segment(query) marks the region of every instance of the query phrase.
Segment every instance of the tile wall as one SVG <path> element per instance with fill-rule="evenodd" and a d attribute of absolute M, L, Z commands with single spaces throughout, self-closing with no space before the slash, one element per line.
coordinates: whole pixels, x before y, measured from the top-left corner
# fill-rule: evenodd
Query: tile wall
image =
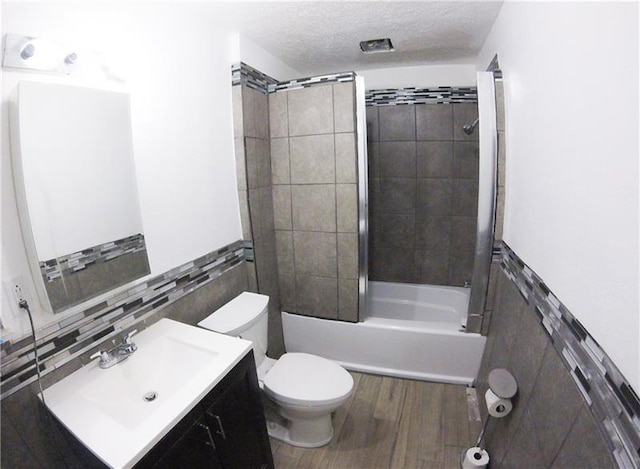
<path fill-rule="evenodd" d="M 63 310 L 149 274 L 150 270 L 144 237 L 141 233 L 132 236 L 89 248 L 82 251 L 41 262 L 40 268 L 49 300 L 54 311 L 58 312 Z"/>
<path fill-rule="evenodd" d="M 276 240 L 275 236 L 269 122 L 269 100 L 265 85 L 269 82 L 265 75 L 256 75 L 256 70 L 245 67 L 240 69 L 240 80 L 236 80 L 232 90 L 234 121 L 234 138 L 237 175 L 238 195 L 240 205 L 243 239 L 253 247 L 253 258 L 249 265 L 250 289 L 269 296 L 269 357 L 278 358 L 284 351 L 284 341 L 282 336 L 280 292 L 277 275 Z"/>
<path fill-rule="evenodd" d="M 434 100 L 439 104 L 408 104 L 395 100 L 385 105 L 367 105 L 367 123 L 369 147 L 369 280 L 462 286 L 471 279 L 474 258 L 477 211 L 478 176 L 478 139 L 477 132 L 468 137 L 462 130 L 463 125 L 473 123 L 477 116 L 477 104 L 473 102 L 450 102 L 443 96 Z"/>
<path fill-rule="evenodd" d="M 52 327 L 47 335 L 39 332 L 38 347 L 39 348 L 44 389 L 88 363 L 90 354 L 104 347 L 104 343 L 119 339 L 123 334 L 135 328 L 139 331 L 165 317 L 194 325 L 209 314 L 249 288 L 246 263 L 241 242 L 237 242 L 157 276 Z M 75 449 L 78 444 L 61 433 L 53 419 L 45 410 L 37 396 L 39 391 L 35 376 L 32 341 L 28 338 L 15 343 L 3 343 L 2 350 L 1 454 L 3 467 L 55 468 L 60 467 L 84 468 L 93 466 L 82 458 L 83 452 Z"/>
<path fill-rule="evenodd" d="M 358 200 L 356 157 L 355 106 L 353 74 L 322 79 L 299 80 L 294 83 L 278 85 L 277 90 L 269 95 L 269 106 L 274 213 L 278 268 L 283 310 L 318 317 L 357 322 L 358 314 Z"/>
<path fill-rule="evenodd" d="M 611 361 L 584 328 L 539 278 L 507 245 L 503 244 L 487 344 L 477 382 L 483 419 L 486 419 L 486 407 L 481 404 L 487 388 L 487 376 L 491 369 L 505 368 L 515 376 L 519 388 L 511 414 L 501 419 L 491 419 L 487 427 L 486 441 L 492 468 L 573 468 L 640 467 L 640 400 Z"/>

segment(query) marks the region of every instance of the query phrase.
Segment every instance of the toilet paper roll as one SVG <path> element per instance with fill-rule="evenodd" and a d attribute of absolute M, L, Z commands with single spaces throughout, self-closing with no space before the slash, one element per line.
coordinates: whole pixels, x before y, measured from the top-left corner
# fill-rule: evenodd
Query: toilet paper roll
<path fill-rule="evenodd" d="M 493 417 L 500 418 L 505 416 L 509 414 L 512 409 L 512 404 L 510 399 L 500 398 L 490 390 L 489 388 L 485 394 L 485 399 L 489 415 Z"/>
<path fill-rule="evenodd" d="M 483 450 L 478 447 L 472 447 L 467 449 L 463 457 L 462 462 L 462 469 L 482 469 L 486 468 L 488 464 L 490 459 L 487 451 Z"/>

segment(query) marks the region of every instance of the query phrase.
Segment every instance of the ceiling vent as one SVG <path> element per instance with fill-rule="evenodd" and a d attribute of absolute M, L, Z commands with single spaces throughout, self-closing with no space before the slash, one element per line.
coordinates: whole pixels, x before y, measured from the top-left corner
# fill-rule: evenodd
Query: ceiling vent
<path fill-rule="evenodd" d="M 376 39 L 364 41 L 360 42 L 360 48 L 363 53 L 372 53 L 387 52 L 394 51 L 394 49 L 390 39 L 388 38 L 381 39 Z"/>

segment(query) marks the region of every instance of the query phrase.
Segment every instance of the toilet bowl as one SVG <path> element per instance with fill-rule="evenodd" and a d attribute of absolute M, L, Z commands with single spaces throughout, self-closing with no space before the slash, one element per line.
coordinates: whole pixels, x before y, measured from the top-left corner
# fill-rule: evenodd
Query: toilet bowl
<path fill-rule="evenodd" d="M 252 341 L 259 383 L 263 391 L 268 432 L 270 436 L 289 444 L 301 447 L 318 447 L 328 444 L 333 436 L 331 414 L 348 399 L 353 389 L 353 379 L 347 371 L 336 363 L 318 356 L 304 353 L 285 353 L 277 361 L 266 357 L 267 341 L 267 316 L 268 296 L 248 292 L 244 292 L 202 321 L 198 325 L 203 328 Z"/>

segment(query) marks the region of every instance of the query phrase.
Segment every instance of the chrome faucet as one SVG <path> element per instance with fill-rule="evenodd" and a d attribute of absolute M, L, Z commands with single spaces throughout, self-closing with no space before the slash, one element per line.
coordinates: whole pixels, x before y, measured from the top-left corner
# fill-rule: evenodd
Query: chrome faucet
<path fill-rule="evenodd" d="M 107 351 L 99 351 L 90 356 L 90 359 L 99 358 L 99 367 L 104 369 L 109 368 L 125 360 L 137 350 L 137 346 L 130 339 L 138 330 L 134 330 L 123 336 L 122 343 Z"/>

